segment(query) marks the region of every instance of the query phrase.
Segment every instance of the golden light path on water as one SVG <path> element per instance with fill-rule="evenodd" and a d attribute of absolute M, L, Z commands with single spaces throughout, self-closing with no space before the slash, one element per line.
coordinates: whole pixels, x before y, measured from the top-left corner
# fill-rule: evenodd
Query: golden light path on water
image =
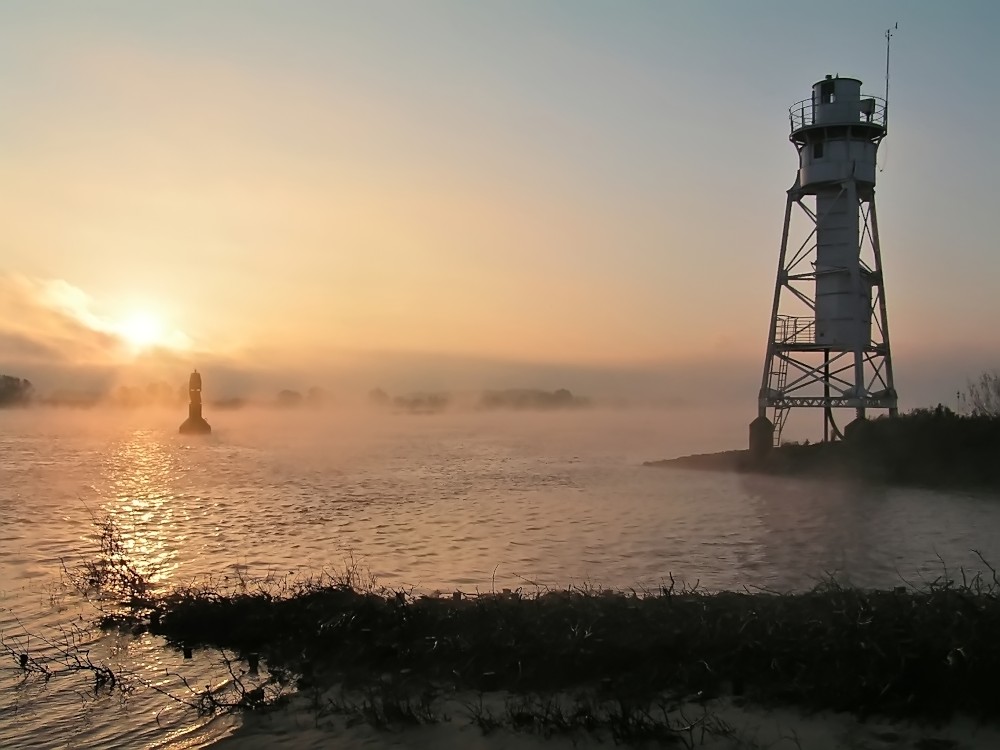
<path fill-rule="evenodd" d="M 187 539 L 185 534 L 170 531 L 184 528 L 186 520 L 184 506 L 174 502 L 175 497 L 163 489 L 171 486 L 180 470 L 173 450 L 163 443 L 156 432 L 139 430 L 115 448 L 109 457 L 108 477 L 115 489 L 115 497 L 106 500 L 101 511 L 110 518 L 121 533 L 127 556 L 148 581 L 155 586 L 169 579 L 177 569 L 178 551 Z"/>
<path fill-rule="evenodd" d="M 352 557 L 390 586 L 447 592 L 584 583 L 614 587 L 656 587 L 670 575 L 715 589 L 760 585 L 783 590 L 807 587 L 828 573 L 864 586 L 894 586 L 904 578 L 918 583 L 941 575 L 941 559 L 972 572 L 978 563 L 971 549 L 1000 560 L 1000 502 L 973 494 L 891 489 L 643 468 L 641 461 L 684 452 L 728 447 L 727 432 L 713 435 L 710 422 L 680 430 L 667 413 L 599 412 L 555 415 L 449 414 L 426 418 L 395 415 L 354 415 L 335 410 L 313 414 L 262 410 L 209 415 L 215 431 L 205 440 L 178 436 L 179 416 L 168 412 L 85 412 L 32 410 L 4 415 L 0 453 L 0 632 L 18 648 L 52 654 L 70 634 L 98 660 L 131 675 L 137 689 L 126 696 L 98 692 L 81 676 L 24 685 L 15 669 L 0 670 L 0 747 L 172 748 L 203 745 L 229 728 L 235 719 L 205 720 L 188 706 L 195 688 L 223 686 L 231 678 L 216 652 L 196 651 L 193 660 L 148 634 L 102 633 L 90 627 L 107 601 L 81 599 L 66 578 L 98 553 L 105 518 L 118 530 L 124 556 L 161 591 L 189 584 L 235 585 L 245 576 L 303 577 L 338 570 Z"/>

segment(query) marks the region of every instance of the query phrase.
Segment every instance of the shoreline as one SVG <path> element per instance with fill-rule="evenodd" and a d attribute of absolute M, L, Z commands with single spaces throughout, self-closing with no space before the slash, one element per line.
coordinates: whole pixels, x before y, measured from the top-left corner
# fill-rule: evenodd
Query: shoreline
<path fill-rule="evenodd" d="M 857 419 L 845 429 L 845 438 L 837 441 L 812 443 L 783 443 L 752 456 L 748 449 L 684 456 L 674 459 L 646 462 L 646 466 L 673 467 L 823 479 L 837 478 L 886 485 L 919 487 L 932 489 L 1000 491 L 1000 423 L 1000 418 L 987 415 L 960 415 L 939 404 L 935 409 L 919 409 L 892 417 L 883 416 L 872 420 Z"/>
<path fill-rule="evenodd" d="M 930 460 L 918 454 L 909 457 L 905 451 L 898 451 L 888 460 L 883 454 L 868 451 L 868 446 L 842 442 L 807 444 L 787 444 L 771 449 L 763 458 L 756 458 L 746 449 L 687 455 L 642 462 L 644 467 L 758 475 L 813 480 L 842 480 L 877 485 L 966 492 L 982 492 L 993 494 L 1000 492 L 1000 480 L 997 476 L 997 463 L 990 456 L 989 463 Z"/>
<path fill-rule="evenodd" d="M 748 449 L 740 449 L 688 455 L 643 462 L 643 466 L 655 468 L 678 468 L 706 471 L 792 477 L 811 479 L 828 479 L 839 478 L 884 483 L 885 472 L 870 464 L 856 465 L 854 450 L 842 443 L 820 443 L 811 445 L 788 444 L 773 448 L 763 456 L 754 456 Z"/>
<path fill-rule="evenodd" d="M 923 725 L 873 716 L 860 719 L 849 714 L 821 711 L 808 713 L 788 708 L 762 708 L 728 697 L 675 704 L 667 716 L 675 732 L 656 738 L 626 738 L 613 728 L 599 733 L 545 719 L 542 711 L 524 715 L 516 726 L 495 723 L 501 716 L 517 716 L 525 698 L 508 693 L 456 693 L 441 702 L 439 718 L 431 721 L 397 720 L 379 724 L 359 718 L 365 709 L 360 702 L 348 707 L 339 688 L 333 688 L 317 697 L 295 694 L 286 706 L 264 713 L 247 714 L 227 735 L 209 742 L 208 748 L 240 750 L 321 750 L 334 744 L 341 750 L 374 750 L 403 747 L 421 750 L 591 750 L 619 746 L 629 747 L 670 746 L 725 750 L 756 748 L 827 750 L 990 750 L 1000 747 L 1000 726 L 985 724 L 960 716 L 938 725 Z M 539 704 L 548 701 L 571 705 L 571 695 L 538 697 Z"/>
<path fill-rule="evenodd" d="M 187 591 L 159 600 L 149 615 L 130 619 L 179 651 L 218 650 L 227 656 L 235 692 L 229 697 L 203 696 L 212 710 L 268 710 L 292 690 L 314 694 L 338 685 L 362 699 L 361 717 L 398 716 L 411 719 L 434 713 L 434 706 L 456 694 L 574 695 L 573 720 L 598 729 L 619 726 L 626 704 L 634 719 L 659 712 L 665 699 L 672 706 L 730 697 L 757 706 L 812 712 L 831 711 L 904 720 L 949 722 L 957 713 L 991 721 L 1000 720 L 1000 695 L 993 689 L 1000 656 L 994 625 L 1000 621 L 1000 583 L 978 575 L 964 582 L 934 582 L 925 589 L 863 590 L 826 582 L 804 593 L 712 592 L 664 587 L 655 592 L 613 592 L 581 589 L 442 597 L 357 589 L 327 582 L 279 592 Z M 526 713 L 534 721 L 549 710 L 537 705 Z M 516 729 L 517 716 L 506 722 Z"/>
<path fill-rule="evenodd" d="M 766 723 L 780 725 L 768 742 L 814 734 L 811 749 L 983 748 L 1000 746 L 1000 695 L 993 689 L 1000 662 L 1000 579 L 982 556 L 987 572 L 951 580 L 946 575 L 918 588 L 860 589 L 828 579 L 806 592 L 782 593 L 767 590 L 709 591 L 668 582 L 651 590 L 611 590 L 583 587 L 438 596 L 385 588 L 358 566 L 304 580 L 285 577 L 242 578 L 156 590 L 130 561 L 117 528 L 110 521 L 101 526 L 101 554 L 66 573 L 79 592 L 99 592 L 107 606 L 97 624 L 107 632 L 156 636 L 161 647 L 189 660 L 197 652 L 213 656 L 221 682 L 201 688 L 179 675 L 183 691 L 165 694 L 204 716 L 243 717 L 232 738 L 204 737 L 204 741 L 234 747 L 320 748 L 335 740 L 344 748 L 391 744 L 404 733 L 413 748 L 525 748 L 541 743 L 571 746 L 673 744 L 725 749 Z M 47 680 L 59 663 L 92 676 L 95 691 L 129 691 L 149 684 L 78 656 L 70 647 L 54 657 L 9 643 L 8 652 L 22 658 L 22 670 Z M 694 730 L 711 742 L 688 743 Z"/>

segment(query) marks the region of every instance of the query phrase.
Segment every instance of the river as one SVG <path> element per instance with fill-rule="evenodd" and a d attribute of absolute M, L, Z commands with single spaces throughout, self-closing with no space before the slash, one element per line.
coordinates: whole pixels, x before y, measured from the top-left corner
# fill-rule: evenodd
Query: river
<path fill-rule="evenodd" d="M 24 683 L 12 653 L 0 656 L 0 747 L 184 748 L 205 746 L 229 731 L 237 718 L 202 719 L 174 698 L 189 695 L 178 674 L 196 686 L 220 680 L 218 660 L 199 653 L 190 661 L 149 636 L 101 635 L 89 627 L 97 610 L 70 589 L 64 569 L 73 570 L 97 550 L 95 522 L 112 518 L 136 564 L 160 586 L 260 575 L 301 577 L 358 564 L 387 586 L 444 592 L 573 585 L 655 589 L 671 578 L 712 590 L 762 587 L 785 591 L 805 588 L 828 576 L 868 587 L 919 585 L 943 575 L 973 574 L 984 567 L 973 550 L 1000 561 L 1000 502 L 990 496 L 722 474 L 644 467 L 641 462 L 686 452 L 738 446 L 692 428 L 689 416 L 638 410 L 408 416 L 327 410 L 314 413 L 263 409 L 207 414 L 216 431 L 204 440 L 176 434 L 177 415 L 158 412 L 111 413 L 33 410 L 0 412 L 0 630 L 12 650 L 56 650 L 70 639 L 147 685 L 126 696 L 98 691 L 80 675 Z"/>

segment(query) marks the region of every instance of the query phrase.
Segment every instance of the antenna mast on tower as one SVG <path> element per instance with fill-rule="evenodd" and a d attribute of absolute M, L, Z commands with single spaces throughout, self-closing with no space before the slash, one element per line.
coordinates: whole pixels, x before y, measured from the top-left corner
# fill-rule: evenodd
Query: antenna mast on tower
<path fill-rule="evenodd" d="M 893 26 L 885 31 L 886 43 L 886 63 L 885 86 L 885 93 L 884 98 L 886 114 L 887 115 L 889 96 L 890 62 L 890 45 L 894 30 L 898 30 L 898 21 Z"/>

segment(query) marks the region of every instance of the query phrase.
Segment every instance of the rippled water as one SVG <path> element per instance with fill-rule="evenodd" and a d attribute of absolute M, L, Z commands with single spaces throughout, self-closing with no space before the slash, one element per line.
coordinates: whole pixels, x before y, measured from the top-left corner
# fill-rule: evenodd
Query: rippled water
<path fill-rule="evenodd" d="M 671 575 L 713 589 L 762 586 L 784 590 L 805 587 L 829 573 L 863 586 L 892 586 L 939 576 L 945 561 L 953 574 L 981 567 L 972 549 L 1000 561 L 1000 498 L 646 468 L 641 462 L 691 450 L 722 448 L 718 436 L 678 431 L 670 414 L 654 412 L 484 415 L 464 414 L 424 417 L 258 412 L 216 414 L 214 434 L 206 440 L 177 436 L 174 414 L 127 414 L 0 412 L 0 627 L 7 642 L 23 644 L 27 634 L 57 643 L 92 619 L 95 610 L 61 588 L 63 563 L 71 567 L 96 549 L 94 519 L 110 515 L 123 531 L 132 557 L 163 585 L 207 575 L 310 573 L 339 568 L 351 557 L 371 569 L 384 584 L 445 591 L 591 582 L 606 587 L 657 586 Z M 227 719 L 205 722 L 163 694 L 147 689 L 132 695 L 126 705 L 69 678 L 20 686 L 15 668 L 0 672 L 0 747 L 181 747 L 203 745 L 229 728 Z M 151 637 L 99 636 L 85 629 L 78 635 L 102 658 L 177 695 L 179 672 L 197 684 L 218 679 L 214 662 L 201 655 L 187 662 Z"/>

